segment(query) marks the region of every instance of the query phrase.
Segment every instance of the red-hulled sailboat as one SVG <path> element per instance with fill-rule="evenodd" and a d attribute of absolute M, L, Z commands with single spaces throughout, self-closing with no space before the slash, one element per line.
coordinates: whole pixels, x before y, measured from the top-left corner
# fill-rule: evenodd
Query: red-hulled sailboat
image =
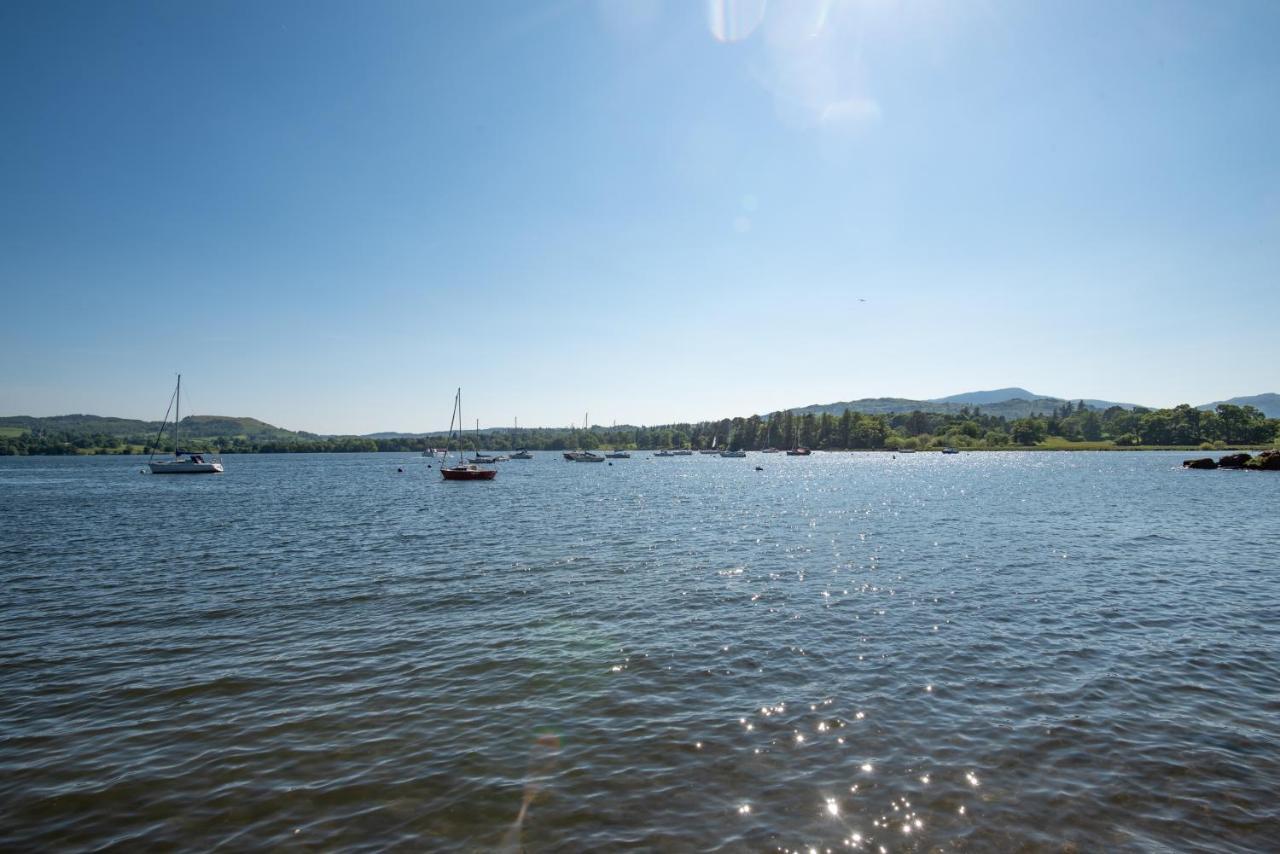
<path fill-rule="evenodd" d="M 461 392 L 459 387 L 455 396 L 454 408 L 451 420 L 449 440 L 452 441 L 455 423 L 457 424 L 459 445 L 459 462 L 452 466 L 448 465 L 449 444 L 446 444 L 445 455 L 442 461 L 440 470 L 444 480 L 491 480 L 495 478 L 497 473 L 496 469 L 483 468 L 474 463 L 467 463 L 462 457 L 461 439 L 462 435 Z"/>

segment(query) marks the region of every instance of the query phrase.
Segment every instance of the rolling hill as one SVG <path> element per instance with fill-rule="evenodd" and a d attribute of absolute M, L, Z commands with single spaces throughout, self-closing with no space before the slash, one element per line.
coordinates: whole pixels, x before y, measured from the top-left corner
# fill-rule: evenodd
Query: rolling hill
<path fill-rule="evenodd" d="M 22 416 L 0 417 L 0 429 L 31 431 L 38 430 L 79 434 L 101 434 L 117 438 L 154 436 L 161 427 L 161 422 L 137 420 L 84 414 L 44 417 Z M 194 415 L 181 419 L 182 434 L 191 438 L 243 438 L 255 441 L 318 438 L 315 434 L 285 430 L 253 418 L 220 416 Z"/>
<path fill-rule="evenodd" d="M 927 402 L 940 403 L 954 403 L 972 405 L 983 405 L 1002 402 L 1015 399 L 1030 400 L 1046 397 L 1019 387 L 1010 387 L 995 390 L 967 392 L 940 398 L 932 399 Z"/>
<path fill-rule="evenodd" d="M 1264 393 L 1256 395 L 1235 397 L 1225 400 L 1199 405 L 1198 409 L 1207 410 L 1212 409 L 1221 403 L 1243 406 L 1253 406 L 1262 412 L 1269 418 L 1280 418 L 1280 394 L 1274 393 Z"/>

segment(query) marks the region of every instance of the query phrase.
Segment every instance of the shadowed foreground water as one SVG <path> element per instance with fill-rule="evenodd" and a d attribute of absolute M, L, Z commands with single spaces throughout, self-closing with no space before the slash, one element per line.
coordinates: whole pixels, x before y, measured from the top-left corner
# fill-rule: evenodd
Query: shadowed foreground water
<path fill-rule="evenodd" d="M 845 454 L 654 459 L 645 453 L 609 466 L 564 463 L 557 454 L 503 464 L 495 483 L 443 483 L 425 458 L 393 454 L 229 457 L 222 477 L 144 477 L 128 458 L 0 459 L 0 848 L 240 848 L 596 850 L 913 850 L 1111 849 L 1273 850 L 1280 835 L 1280 533 L 1280 477 L 1265 473 L 1181 471 L 1181 456 L 1158 453 Z"/>

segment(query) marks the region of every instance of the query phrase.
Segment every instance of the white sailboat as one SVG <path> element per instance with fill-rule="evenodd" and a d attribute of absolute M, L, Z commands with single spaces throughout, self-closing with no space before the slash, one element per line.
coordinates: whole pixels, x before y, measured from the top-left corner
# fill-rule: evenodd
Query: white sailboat
<path fill-rule="evenodd" d="M 174 415 L 173 430 L 174 456 L 172 460 L 154 460 L 154 450 L 148 464 L 151 474 L 183 474 L 222 473 L 224 469 L 220 458 L 215 457 L 207 459 L 203 453 L 183 453 L 180 444 L 180 402 L 181 376 L 179 373 L 172 403 Z M 168 419 L 168 410 L 156 440 L 157 445 Z"/>

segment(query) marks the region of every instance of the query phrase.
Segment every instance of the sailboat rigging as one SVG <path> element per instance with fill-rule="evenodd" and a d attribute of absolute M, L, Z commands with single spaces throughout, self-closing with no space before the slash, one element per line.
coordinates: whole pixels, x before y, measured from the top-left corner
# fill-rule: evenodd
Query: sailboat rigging
<path fill-rule="evenodd" d="M 532 454 L 526 448 L 522 447 L 510 455 L 510 459 L 517 460 L 528 460 L 533 459 Z M 511 442 L 514 446 L 518 433 L 518 417 L 514 419 L 513 434 Z"/>
<path fill-rule="evenodd" d="M 182 474 L 221 473 L 225 470 L 219 457 L 206 460 L 203 453 L 185 453 L 181 450 L 180 439 L 180 418 L 181 374 L 178 374 L 176 387 L 171 403 L 174 415 L 173 432 L 174 458 L 170 460 L 155 460 L 155 451 L 168 419 L 168 410 L 157 435 L 148 462 L 149 469 L 152 474 Z"/>
<path fill-rule="evenodd" d="M 468 462 L 463 458 L 462 445 L 462 434 L 463 426 L 461 407 L 461 390 L 459 387 L 455 395 L 453 412 L 451 418 L 449 437 L 440 471 L 444 480 L 493 480 L 497 473 L 496 469 L 485 469 L 473 462 Z M 457 427 L 459 462 L 453 466 L 447 466 L 450 449 L 454 436 L 455 423 Z"/>

